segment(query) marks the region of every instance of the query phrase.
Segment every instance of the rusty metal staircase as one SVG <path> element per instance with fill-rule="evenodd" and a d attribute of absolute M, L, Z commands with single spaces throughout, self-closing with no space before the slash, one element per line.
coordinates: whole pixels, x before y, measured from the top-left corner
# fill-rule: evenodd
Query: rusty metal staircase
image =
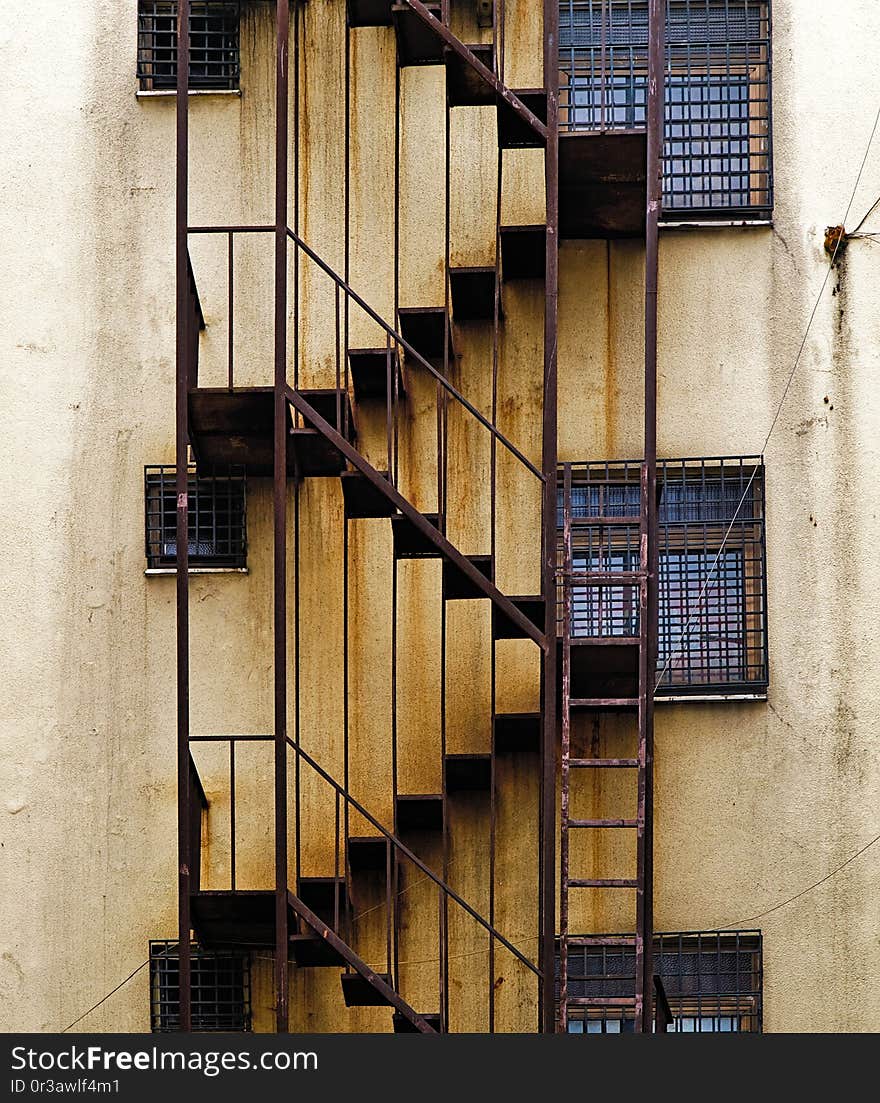
<path fill-rule="evenodd" d="M 448 929 L 450 908 L 461 908 L 486 935 L 490 957 L 501 946 L 535 978 L 539 1028 L 552 1029 L 553 879 L 553 836 L 545 817 L 554 800 L 555 660 L 552 522 L 555 518 L 555 251 L 555 237 L 540 226 L 523 253 L 521 237 L 510 250 L 500 229 L 495 267 L 446 269 L 447 306 L 397 310 L 397 326 L 384 321 L 287 222 L 289 0 L 277 0 L 276 218 L 272 226 L 190 226 L 188 219 L 188 35 L 189 0 L 178 3 L 177 187 L 177 595 L 180 989 L 182 1030 L 190 1026 L 190 931 L 206 946 L 273 949 L 277 1030 L 286 1031 L 289 1023 L 289 963 L 305 968 L 342 968 L 341 985 L 346 1006 L 390 1006 L 395 1031 L 449 1030 Z M 395 792 L 393 832 L 351 796 L 347 777 L 338 782 L 287 733 L 287 486 L 312 478 L 339 478 L 346 519 L 388 518 L 395 564 L 412 557 L 441 560 L 443 609 L 448 601 L 486 599 L 492 606 L 492 640 L 531 640 L 541 649 L 544 705 L 540 713 L 493 713 L 490 752 L 442 755 L 442 792 L 418 794 Z M 250 476 L 273 478 L 275 731 L 269 736 L 193 736 L 189 712 L 188 527 L 186 464 L 188 446 L 199 464 L 240 464 Z M 449 403 L 456 404 L 491 434 L 493 450 L 504 449 L 543 485 L 542 594 L 510 597 L 496 586 L 494 554 L 465 555 L 446 537 L 443 488 L 437 514 L 418 511 L 397 485 L 400 404 L 405 387 L 404 362 L 437 383 L 438 435 Z M 540 968 L 496 928 L 449 886 L 446 876 L 448 803 L 451 793 L 493 793 L 498 756 L 538 752 L 542 773 L 542 899 Z M 553 295 L 545 353 L 545 438 L 541 467 L 534 464 L 447 379 L 453 348 L 453 319 L 499 323 L 501 273 L 510 255 L 508 278 L 537 275 L 537 257 L 545 252 L 540 271 Z M 275 379 L 272 387 L 236 387 L 230 351 L 228 387 L 199 387 L 198 332 L 204 325 L 189 253 L 190 235 L 214 233 L 228 237 L 231 274 L 233 239 L 240 233 L 272 233 L 275 241 Z M 348 0 L 349 27 L 394 25 L 400 64 L 445 64 L 449 107 L 494 103 L 498 113 L 499 149 L 546 145 L 555 157 L 548 111 L 556 96 L 549 88 L 514 93 L 496 76 L 493 47 L 464 45 L 449 30 L 447 4 Z M 330 279 L 338 303 L 361 310 L 385 333 L 385 348 L 337 348 L 336 387 L 304 388 L 287 380 L 287 267 L 289 250 Z M 235 876 L 235 749 L 242 740 L 267 742 L 274 748 L 275 889 L 241 891 Z M 434 885 L 440 905 L 440 1007 L 420 1014 L 401 995 L 397 943 L 399 877 L 407 864 Z M 288 842 L 288 758 L 329 787 L 336 809 L 336 848 L 330 876 L 291 878 Z M 231 795 L 231 887 L 223 890 L 200 888 L 200 818 L 205 798 L 190 751 L 199 742 L 225 743 L 229 751 Z M 377 875 L 384 888 L 387 922 L 385 963 L 378 968 L 357 952 L 352 903 L 360 877 Z M 388 465 L 381 471 L 358 449 L 357 405 L 379 399 L 388 407 Z M 408 833 L 429 831 L 442 837 L 443 877 L 402 840 Z M 372 835 L 353 835 L 349 820 L 368 821 Z M 555 188 L 548 190 L 548 225 L 552 230 Z M 489 985 L 490 1029 L 494 994 Z"/>

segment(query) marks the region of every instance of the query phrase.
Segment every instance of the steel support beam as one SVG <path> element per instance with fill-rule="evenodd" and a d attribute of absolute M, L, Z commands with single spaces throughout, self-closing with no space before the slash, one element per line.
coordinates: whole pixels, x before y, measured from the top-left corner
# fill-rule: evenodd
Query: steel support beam
<path fill-rule="evenodd" d="M 647 115 L 647 176 L 646 199 L 644 423 L 644 456 L 641 491 L 642 515 L 640 536 L 641 565 L 647 576 L 640 587 L 640 631 L 642 639 L 639 654 L 639 742 L 640 776 L 637 813 L 642 826 L 637 857 L 637 879 L 636 1012 L 635 1030 L 648 1033 L 653 1030 L 653 766 L 654 744 L 654 680 L 656 676 L 658 637 L 658 568 L 656 474 L 657 441 L 656 410 L 657 385 L 658 223 L 662 198 L 662 166 L 665 0 L 649 0 L 649 29 Z"/>
<path fill-rule="evenodd" d="M 175 441 L 176 481 L 176 646 L 178 830 L 178 931 L 180 1030 L 186 1032 L 191 1030 L 190 894 L 191 890 L 189 708 L 188 463 L 188 397 L 190 330 L 188 236 L 188 97 L 190 0 L 179 0 L 177 25 L 178 55 L 176 106 L 176 433 Z"/>
<path fill-rule="evenodd" d="M 288 184 L 289 0 L 276 0 L 275 226 L 274 352 L 275 356 L 274 394 L 274 555 L 273 568 L 274 590 L 274 757 L 276 941 L 275 953 L 276 1032 L 285 1034 L 289 1028 L 288 926 L 287 703 L 287 602 L 286 598 L 287 534 L 287 228 Z"/>
<path fill-rule="evenodd" d="M 557 693 L 556 601 L 557 368 L 558 276 L 558 110 L 559 52 L 558 40 L 559 0 L 544 0 L 544 81 L 547 97 L 547 128 L 545 159 L 546 225 L 542 462 L 543 488 L 542 532 L 542 592 L 545 603 L 545 647 L 542 658 L 542 792 L 541 823 L 542 855 L 540 966 L 542 971 L 541 1030 L 548 1033 L 555 1031 L 555 993 L 556 891 L 555 872 L 556 850 L 556 705 Z"/>

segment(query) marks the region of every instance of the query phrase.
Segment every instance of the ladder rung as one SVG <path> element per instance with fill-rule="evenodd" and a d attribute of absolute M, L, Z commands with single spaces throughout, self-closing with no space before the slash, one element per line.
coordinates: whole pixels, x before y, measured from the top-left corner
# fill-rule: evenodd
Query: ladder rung
<path fill-rule="evenodd" d="M 612 516 L 613 515 L 593 515 L 584 517 L 572 517 L 571 520 L 573 527 L 591 527 L 625 525 L 631 526 L 641 524 L 641 519 L 639 515 Z"/>
<path fill-rule="evenodd" d="M 581 585 L 634 585 L 646 579 L 647 575 L 643 572 L 581 572 L 573 571 L 563 573 L 563 578 Z"/>
<path fill-rule="evenodd" d="M 569 761 L 570 768 L 638 768 L 640 761 L 636 758 L 576 758 Z"/>
<path fill-rule="evenodd" d="M 638 887 L 638 881 L 633 878 L 603 878 L 601 879 L 569 879 L 566 885 L 570 888 L 628 888 L 630 889 Z"/>
<path fill-rule="evenodd" d="M 633 935 L 598 935 L 594 936 L 576 936 L 567 938 L 567 944 L 569 948 L 574 947 L 635 947 L 637 943 L 637 937 Z"/>
<path fill-rule="evenodd" d="M 569 702 L 570 708 L 599 709 L 626 708 L 639 706 L 639 698 L 635 697 L 622 697 L 620 698 L 571 698 Z"/>
<path fill-rule="evenodd" d="M 634 997 L 571 997 L 566 1000 L 567 1006 L 584 1007 L 634 1007 L 636 1002 Z"/>
<path fill-rule="evenodd" d="M 568 822 L 568 827 L 575 828 L 636 828 L 638 825 L 638 819 L 570 819 Z"/>

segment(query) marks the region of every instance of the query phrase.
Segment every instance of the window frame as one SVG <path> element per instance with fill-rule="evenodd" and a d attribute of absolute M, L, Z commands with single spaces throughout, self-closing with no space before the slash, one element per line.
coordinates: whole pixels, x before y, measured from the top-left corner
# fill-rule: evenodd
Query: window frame
<path fill-rule="evenodd" d="M 673 1017 L 668 1033 L 763 1033 L 763 943 L 761 930 L 747 930 L 695 932 L 655 932 L 653 942 L 654 973 L 662 980 Z M 587 996 L 591 979 L 596 988 L 590 995 L 632 996 L 635 983 L 635 951 L 633 947 L 594 947 L 569 951 L 569 995 L 574 985 L 582 985 L 577 994 Z M 568 1034 L 633 1033 L 635 1016 L 632 1011 L 611 1007 L 570 1009 Z M 733 1030 L 701 1029 L 706 1022 L 717 1022 L 723 1019 L 737 1020 Z M 586 962 L 592 958 L 598 963 L 595 970 L 586 969 Z M 684 1029 L 685 1021 L 693 1021 L 700 1029 Z M 600 1027 L 592 1030 L 576 1027 L 589 1022 Z M 585 963 L 583 971 L 571 970 L 581 962 Z"/>
<path fill-rule="evenodd" d="M 194 1033 L 252 1032 L 252 1019 L 250 955 L 231 950 L 208 950 L 192 942 L 191 949 L 191 1028 Z M 179 976 L 179 943 L 175 940 L 151 940 L 149 944 L 150 1027 L 151 1033 L 175 1033 L 180 1031 Z"/>
<path fill-rule="evenodd" d="M 200 472 L 194 463 L 188 466 L 189 562 L 191 572 L 238 572 L 247 570 L 247 479 L 244 467 L 212 468 Z M 147 573 L 174 573 L 176 568 L 176 465 L 144 465 L 144 514 Z"/>
<path fill-rule="evenodd" d="M 769 683 L 765 478 L 763 456 L 672 459 L 658 461 L 658 554 L 660 566 L 657 699 L 689 697 L 735 699 L 765 697 Z M 641 464 L 637 461 L 572 463 L 573 571 L 639 570 L 639 505 Z M 573 640 L 608 637 L 635 638 L 638 634 L 638 584 L 580 585 L 573 579 L 571 599 L 571 635 Z M 562 530 L 563 482 L 559 470 L 556 556 L 563 563 Z M 695 561 L 673 570 L 673 559 Z M 715 562 L 723 541 L 725 549 L 720 566 Z M 556 598 L 561 606 L 563 592 L 560 584 Z M 722 564 L 732 556 L 729 569 Z"/>
<path fill-rule="evenodd" d="M 666 0 L 666 24 L 662 220 L 669 222 L 767 222 L 773 217 L 772 92 L 772 0 L 708 0 L 691 8 L 689 0 Z M 645 127 L 647 71 L 647 0 L 560 0 L 559 73 L 560 128 L 564 131 L 643 131 Z M 689 111 L 675 109 L 687 98 L 685 90 L 676 104 L 675 88 L 700 90 Z M 745 113 L 712 111 L 713 104 L 745 104 Z M 731 89 L 745 85 L 745 95 L 734 99 Z M 716 99 L 711 90 L 726 87 L 729 93 Z M 612 102 L 623 89 L 623 111 Z"/>
<path fill-rule="evenodd" d="M 191 0 L 190 25 L 190 55 L 188 88 L 191 93 L 241 93 L 241 0 Z M 174 95 L 177 83 L 177 0 L 138 0 L 137 25 L 137 73 L 139 93 Z"/>

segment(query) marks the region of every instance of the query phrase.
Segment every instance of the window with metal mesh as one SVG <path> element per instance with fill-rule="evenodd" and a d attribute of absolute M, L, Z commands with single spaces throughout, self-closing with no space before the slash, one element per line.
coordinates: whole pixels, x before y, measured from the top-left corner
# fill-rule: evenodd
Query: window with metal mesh
<path fill-rule="evenodd" d="M 768 679 L 764 498 L 764 475 L 761 457 L 663 460 L 657 463 L 659 583 L 658 694 L 755 692 L 766 687 Z M 636 637 L 639 633 L 639 584 L 578 585 L 577 574 L 619 573 L 640 570 L 639 525 L 641 464 L 634 462 L 571 464 L 572 578 L 570 630 L 573 638 Z M 558 491 L 559 563 L 563 567 L 564 490 Z M 558 593 L 560 619 L 563 613 L 561 582 Z"/>
<path fill-rule="evenodd" d="M 667 219 L 683 212 L 717 217 L 736 212 L 741 217 L 766 218 L 772 210 L 770 4 L 756 0 L 667 0 L 664 98 L 663 211 Z M 646 125 L 648 10 L 646 0 L 560 0 L 560 125 L 563 130 L 638 130 Z"/>
<path fill-rule="evenodd" d="M 251 1011 L 249 961 L 246 956 L 232 952 L 208 951 L 193 945 L 191 949 L 191 1018 L 193 1031 L 205 1032 L 224 1031 L 237 1032 L 251 1030 Z M 174 1032 L 180 1030 L 180 992 L 178 943 L 169 941 L 150 941 L 149 952 L 152 1032 Z"/>
<path fill-rule="evenodd" d="M 202 473 L 192 466 L 188 470 L 189 563 L 191 567 L 244 568 L 247 561 L 246 511 L 246 481 L 244 468 L 211 469 Z M 145 466 L 145 516 L 147 565 L 151 569 L 176 567 L 177 547 L 177 511 L 176 466 Z"/>
<path fill-rule="evenodd" d="M 239 88 L 240 66 L 240 0 L 192 0 L 190 15 L 190 47 L 189 88 L 199 90 L 235 90 Z M 142 90 L 175 89 L 177 80 L 177 0 L 138 0 L 138 58 L 137 73 Z"/>
<path fill-rule="evenodd" d="M 691 1033 L 696 1032 L 762 1032 L 762 939 L 759 931 L 659 933 L 654 935 L 653 972 L 662 980 L 673 1018 L 667 1032 Z M 572 998 L 632 998 L 635 986 L 635 949 L 625 947 L 577 945 L 576 941 L 568 950 L 568 996 Z M 568 1032 L 588 1034 L 633 1032 L 633 1012 L 611 1007 L 570 1007 L 568 1015 Z"/>

